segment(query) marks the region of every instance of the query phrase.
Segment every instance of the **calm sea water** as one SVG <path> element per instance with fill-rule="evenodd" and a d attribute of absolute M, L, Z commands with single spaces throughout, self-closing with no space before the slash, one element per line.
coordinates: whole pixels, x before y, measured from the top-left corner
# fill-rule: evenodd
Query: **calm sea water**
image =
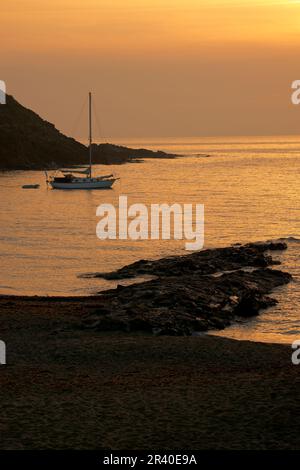
<path fill-rule="evenodd" d="M 117 204 L 120 193 L 127 195 L 129 204 L 139 202 L 149 205 L 153 203 L 203 203 L 205 207 L 205 247 L 224 246 L 232 243 L 281 238 L 288 239 L 289 250 L 280 256 L 284 268 L 294 275 L 294 281 L 287 286 L 277 289 L 274 294 L 280 302 L 277 306 L 265 312 L 257 318 L 246 322 L 239 322 L 219 334 L 236 338 L 267 341 L 288 342 L 300 337 L 300 271 L 299 266 L 300 240 L 300 137 L 231 137 L 233 138 L 142 139 L 123 140 L 117 143 L 135 147 L 145 147 L 183 154 L 183 158 L 172 160 L 147 160 L 143 163 L 135 163 L 110 167 L 95 167 L 97 173 L 114 171 L 121 178 L 111 191 L 74 191 L 66 192 L 47 189 L 43 172 L 12 172 L 0 174 L 1 233 L 0 240 L 1 266 L 0 293 L 8 294 L 43 295 L 87 295 L 116 285 L 105 280 L 81 278 L 82 274 L 99 271 L 110 271 L 142 258 L 153 259 L 173 254 L 185 253 L 183 241 L 100 241 L 96 236 L 96 207 L 103 202 Z M 21 185 L 40 182 L 41 187 L 37 190 L 23 190 Z M 209 153 L 209 158 L 198 155 Z"/>

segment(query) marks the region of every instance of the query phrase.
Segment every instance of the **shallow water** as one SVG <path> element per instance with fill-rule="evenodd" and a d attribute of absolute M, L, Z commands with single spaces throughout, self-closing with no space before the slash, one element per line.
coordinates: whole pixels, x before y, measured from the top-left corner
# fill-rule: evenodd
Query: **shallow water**
<path fill-rule="evenodd" d="M 277 259 L 283 264 L 274 267 L 291 273 L 293 277 L 293 281 L 286 286 L 282 286 L 274 290 L 271 296 L 278 300 L 278 305 L 262 312 L 259 316 L 249 319 L 239 319 L 234 324 L 222 331 L 215 331 L 210 334 L 221 336 L 225 336 L 233 339 L 283 343 L 291 343 L 295 340 L 300 339 L 300 269 L 299 265 L 300 245 L 300 240 L 294 239 L 282 240 L 288 243 L 288 250 L 280 253 L 272 252 L 273 258 Z"/>
<path fill-rule="evenodd" d="M 294 237 L 289 242 L 289 250 L 281 256 L 284 268 L 294 274 L 294 282 L 277 290 L 275 294 L 280 301 L 279 305 L 249 322 L 238 324 L 225 330 L 225 334 L 238 338 L 268 341 L 289 342 L 300 336 L 299 242 L 295 239 L 300 238 L 300 193 L 299 189 L 300 155 L 300 137 L 275 137 L 231 138 L 168 139 L 119 142 L 125 145 L 153 148 L 189 155 L 175 160 L 147 160 L 143 163 L 135 163 L 111 167 L 100 167 L 95 170 L 106 173 L 112 170 L 121 177 L 112 190 L 104 191 L 58 191 L 47 189 L 43 172 L 19 172 L 1 173 L 0 178 L 1 232 L 0 241 L 1 264 L 0 293 L 33 295 L 86 295 L 116 285 L 108 281 L 79 277 L 86 272 L 109 271 L 142 258 L 158 258 L 166 255 L 184 253 L 184 241 L 150 241 L 112 240 L 100 241 L 96 236 L 96 207 L 105 201 L 117 205 L 119 194 L 127 195 L 129 204 L 139 202 L 148 205 L 152 203 L 203 203 L 205 207 L 205 247 L 224 246 L 232 243 Z M 21 185 L 40 182 L 41 186 L 39 190 L 23 190 Z M 208 153 L 211 158 L 204 158 L 196 154 Z"/>

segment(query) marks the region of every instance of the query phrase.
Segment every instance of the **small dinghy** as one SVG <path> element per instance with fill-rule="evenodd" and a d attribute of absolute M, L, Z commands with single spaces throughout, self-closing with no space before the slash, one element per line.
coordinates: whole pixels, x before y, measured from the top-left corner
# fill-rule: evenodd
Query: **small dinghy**
<path fill-rule="evenodd" d="M 23 185 L 22 188 L 25 189 L 37 189 L 41 186 L 38 184 L 25 184 L 27 185 Z"/>

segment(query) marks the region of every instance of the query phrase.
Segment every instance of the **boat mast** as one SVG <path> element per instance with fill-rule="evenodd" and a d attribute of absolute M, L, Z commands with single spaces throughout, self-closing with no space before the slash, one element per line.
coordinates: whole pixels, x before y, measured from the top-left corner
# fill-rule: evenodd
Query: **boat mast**
<path fill-rule="evenodd" d="M 91 179 L 92 175 L 92 99 L 91 92 L 89 92 L 89 176 Z"/>

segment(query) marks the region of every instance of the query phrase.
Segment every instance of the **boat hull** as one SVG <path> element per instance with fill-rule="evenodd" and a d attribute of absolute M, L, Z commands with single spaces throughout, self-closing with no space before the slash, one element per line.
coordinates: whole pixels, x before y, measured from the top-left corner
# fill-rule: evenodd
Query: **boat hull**
<path fill-rule="evenodd" d="M 50 184 L 51 185 L 53 189 L 70 190 L 76 190 L 80 189 L 85 190 L 108 189 L 112 187 L 112 186 L 116 180 L 115 179 L 111 179 L 109 180 L 87 181 L 62 182 L 56 181 L 51 181 Z"/>

